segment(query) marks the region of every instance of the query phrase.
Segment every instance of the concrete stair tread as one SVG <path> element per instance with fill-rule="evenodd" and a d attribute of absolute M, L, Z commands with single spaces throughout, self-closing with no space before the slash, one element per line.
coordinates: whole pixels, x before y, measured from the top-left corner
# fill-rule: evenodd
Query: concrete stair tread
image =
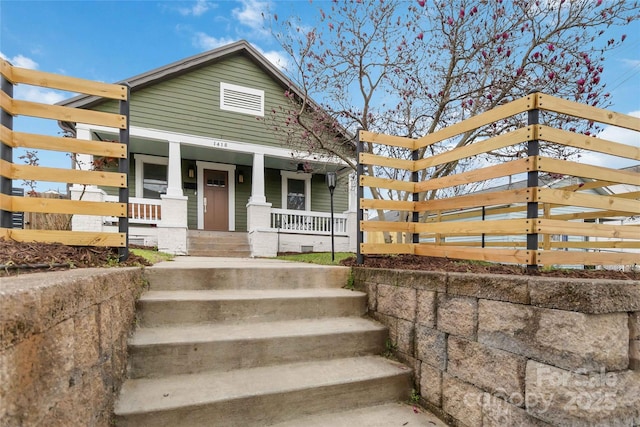
<path fill-rule="evenodd" d="M 129 340 L 129 346 L 144 346 L 148 345 L 197 343 L 219 341 L 256 340 L 261 340 L 284 337 L 289 338 L 309 336 L 365 332 L 370 331 L 381 331 L 385 329 L 382 325 L 365 318 L 353 317 L 344 317 L 342 318 L 303 319 L 252 323 L 224 324 L 195 324 L 191 325 L 139 328 Z"/>
<path fill-rule="evenodd" d="M 402 364 L 377 356 L 360 357 L 288 364 L 220 372 L 208 372 L 196 374 L 178 375 L 155 379 L 125 380 L 115 407 L 114 413 L 119 416 L 156 411 L 167 411 L 180 408 L 200 406 L 217 402 L 224 402 L 234 399 L 250 398 L 272 394 L 294 392 L 313 388 L 396 377 L 410 375 L 410 370 Z"/>
<path fill-rule="evenodd" d="M 356 426 L 369 427 L 447 427 L 447 425 L 431 413 L 426 411 L 421 408 L 414 410 L 414 406 L 398 402 L 360 408 L 326 414 L 319 414 L 300 418 L 282 423 L 272 424 L 271 427 L 325 427 L 329 426 L 334 427 L 352 427 Z"/>
<path fill-rule="evenodd" d="M 192 301 L 245 300 L 286 299 L 311 298 L 328 298 L 335 297 L 346 298 L 350 297 L 355 298 L 360 298 L 367 295 L 361 292 L 338 288 L 300 288 L 296 289 L 258 289 L 254 290 L 246 289 L 195 290 L 159 291 L 147 291 L 141 296 L 140 301 L 144 302 L 149 301 Z"/>

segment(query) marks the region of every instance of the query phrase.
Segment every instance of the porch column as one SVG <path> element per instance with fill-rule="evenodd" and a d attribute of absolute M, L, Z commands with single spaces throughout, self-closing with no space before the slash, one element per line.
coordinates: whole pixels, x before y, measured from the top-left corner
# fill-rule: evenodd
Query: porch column
<path fill-rule="evenodd" d="M 187 252 L 187 227 L 188 223 L 187 208 L 188 197 L 183 196 L 182 184 L 180 142 L 176 141 L 168 141 L 169 145 L 169 157 L 167 171 L 167 189 L 166 194 L 161 195 L 161 219 L 158 225 L 158 249 L 162 251 L 177 255 L 185 255 Z"/>
<path fill-rule="evenodd" d="M 93 169 L 92 165 L 93 163 L 93 155 L 87 154 L 75 154 L 74 159 L 75 163 L 74 168 L 80 170 L 88 171 Z M 91 135 L 90 129 L 78 126 L 76 130 L 76 138 L 84 140 L 92 140 Z M 83 189 L 97 189 L 97 185 L 86 185 L 78 184 L 74 183 L 71 188 L 76 190 L 80 195 Z M 88 200 L 84 196 L 82 200 Z"/>
<path fill-rule="evenodd" d="M 277 255 L 278 249 L 278 233 L 270 228 L 272 203 L 266 203 L 265 190 L 265 184 L 264 155 L 255 153 L 253 158 L 252 181 L 252 193 L 247 205 L 247 228 L 252 257 L 271 257 Z"/>
<path fill-rule="evenodd" d="M 184 195 L 182 189 L 182 183 L 180 142 L 176 141 L 169 141 L 169 158 L 167 170 L 167 185 L 168 183 L 166 195 L 170 197 L 181 197 Z"/>
<path fill-rule="evenodd" d="M 265 190 L 265 181 L 264 177 L 265 173 L 264 166 L 264 154 L 258 153 L 253 154 L 252 182 L 252 192 L 248 203 L 266 203 Z"/>
<path fill-rule="evenodd" d="M 357 175 L 354 173 L 350 173 L 348 178 L 348 210 L 343 213 L 347 215 L 347 230 L 349 243 L 348 244 L 348 251 L 355 253 L 357 248 L 357 234 L 359 225 L 357 218 L 357 186 L 358 188 Z"/>

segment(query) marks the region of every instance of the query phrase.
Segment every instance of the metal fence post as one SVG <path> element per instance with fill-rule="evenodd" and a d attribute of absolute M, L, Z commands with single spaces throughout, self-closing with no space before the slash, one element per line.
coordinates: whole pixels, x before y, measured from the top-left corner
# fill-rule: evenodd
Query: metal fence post
<path fill-rule="evenodd" d="M 363 210 L 361 206 L 361 200 L 364 196 L 364 192 L 361 183 L 361 177 L 364 172 L 364 167 L 360 161 L 360 154 L 364 151 L 363 149 L 364 145 L 360 139 L 360 133 L 363 129 L 358 129 L 357 133 L 356 150 L 356 158 L 357 166 L 356 170 L 357 174 L 356 176 L 357 194 L 357 242 L 356 263 L 361 266 L 364 262 L 364 258 L 361 252 L 361 245 L 363 244 L 364 236 L 363 232 L 361 229 L 361 223 L 364 217 Z"/>
<path fill-rule="evenodd" d="M 125 145 L 126 149 L 126 158 L 119 159 L 119 173 L 125 174 L 126 186 L 119 189 L 119 203 L 125 203 L 125 216 L 119 218 L 119 233 L 125 233 L 125 246 L 118 249 L 119 258 L 119 262 L 127 261 L 129 254 L 129 220 L 128 216 L 129 208 L 129 161 L 130 151 L 129 147 L 130 127 L 130 85 L 125 83 L 127 95 L 125 100 L 120 100 L 119 105 L 120 114 L 126 116 L 126 125 L 124 129 L 120 129 L 119 134 L 120 143 Z"/>
<path fill-rule="evenodd" d="M 534 92 L 530 94 L 533 98 L 535 108 L 528 111 L 528 126 L 535 126 L 539 124 L 540 119 L 538 105 L 538 94 Z M 535 193 L 530 190 L 539 186 L 539 173 L 536 168 L 527 172 L 527 186 L 531 195 Z M 528 157 L 538 156 L 540 153 L 539 139 L 529 139 L 527 142 L 527 153 Z M 527 218 L 533 222 L 538 218 L 538 201 L 532 200 L 527 203 Z M 527 251 L 537 252 L 538 248 L 538 233 L 527 233 Z M 538 270 L 538 264 L 527 264 L 527 270 Z"/>
<path fill-rule="evenodd" d="M 13 228 L 13 213 L 10 211 L 0 210 L 0 227 L 5 228 Z M 3 143 L 0 143 L 0 159 L 9 163 L 13 163 L 13 151 L 12 147 Z M 0 191 L 1 193 L 10 197 L 12 194 L 12 179 L 8 177 L 0 176 Z M 10 130 L 13 130 L 13 116 L 9 112 L 2 109 L 0 113 L 1 114 L 0 121 L 3 126 Z M 13 98 L 13 83 L 7 79 L 2 74 L 0 84 L 1 90 L 9 96 L 9 98 Z"/>
<path fill-rule="evenodd" d="M 412 171 L 411 176 L 411 180 L 414 184 L 419 182 L 419 175 L 418 171 Z M 419 213 L 416 211 L 412 211 L 412 221 L 415 226 L 419 221 Z M 412 233 L 412 243 L 417 244 L 419 243 L 419 233 Z M 419 158 L 419 154 L 418 150 L 412 150 L 412 159 L 415 163 Z M 419 193 L 413 191 L 412 196 L 412 202 L 419 202 Z"/>

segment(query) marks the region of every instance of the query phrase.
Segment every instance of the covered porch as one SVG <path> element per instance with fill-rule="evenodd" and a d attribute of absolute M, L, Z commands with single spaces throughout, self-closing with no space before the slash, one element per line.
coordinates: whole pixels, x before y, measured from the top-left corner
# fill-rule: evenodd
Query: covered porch
<path fill-rule="evenodd" d="M 335 195 L 334 228 L 336 251 L 356 251 L 356 206 L 354 178 L 341 163 L 312 156 L 300 157 L 282 147 L 260 145 L 132 127 L 130 147 L 131 157 L 129 182 L 130 196 L 129 201 L 130 243 L 158 246 L 160 250 L 176 254 L 188 254 L 187 230 L 235 231 L 248 233 L 252 256 L 274 256 L 279 252 L 330 251 L 331 222 L 329 208 L 329 192 L 324 181 L 326 171 L 336 171 L 339 177 Z M 73 219 L 73 230 L 108 230 L 117 220 L 113 217 L 93 217 L 76 215 Z M 100 188 L 75 185 L 71 190 L 73 199 L 116 201 L 117 197 Z M 113 129 L 78 125 L 78 138 L 110 140 Z M 78 159 L 80 168 L 87 168 L 93 159 L 87 156 Z"/>

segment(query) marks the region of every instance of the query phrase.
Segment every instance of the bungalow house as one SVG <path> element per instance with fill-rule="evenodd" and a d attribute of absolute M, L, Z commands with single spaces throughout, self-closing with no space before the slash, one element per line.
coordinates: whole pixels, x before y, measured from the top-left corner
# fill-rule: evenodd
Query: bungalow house
<path fill-rule="evenodd" d="M 161 250 L 176 254 L 206 254 L 207 241 L 213 245 L 234 237 L 246 240 L 245 256 L 274 256 L 277 252 L 326 251 L 331 249 L 330 194 L 324 179 L 328 171 L 336 172 L 338 177 L 334 195 L 334 230 L 336 251 L 356 251 L 355 177 L 340 159 L 327 160 L 326 155 L 297 153 L 283 143 L 274 126 L 269 127 L 264 118 L 287 103 L 285 91 L 301 94 L 284 74 L 246 41 L 239 41 L 138 75 L 124 81 L 130 85 L 130 163 L 129 188 L 130 242 L 157 246 Z M 85 124 L 64 122 L 59 125 L 66 131 L 88 140 L 114 140 L 118 129 Z M 118 112 L 117 102 L 84 95 L 65 100 L 60 105 L 101 111 Z M 113 218 L 75 215 L 72 222 L 73 230 L 98 231 L 116 230 Z M 70 190 L 73 199 L 92 200 L 116 200 L 117 189 L 73 185 Z M 89 156 L 78 156 L 75 167 L 86 168 L 94 160 Z M 217 250 L 225 250 L 231 255 L 230 246 L 217 246 Z M 192 243 L 200 240 L 200 248 Z"/>

